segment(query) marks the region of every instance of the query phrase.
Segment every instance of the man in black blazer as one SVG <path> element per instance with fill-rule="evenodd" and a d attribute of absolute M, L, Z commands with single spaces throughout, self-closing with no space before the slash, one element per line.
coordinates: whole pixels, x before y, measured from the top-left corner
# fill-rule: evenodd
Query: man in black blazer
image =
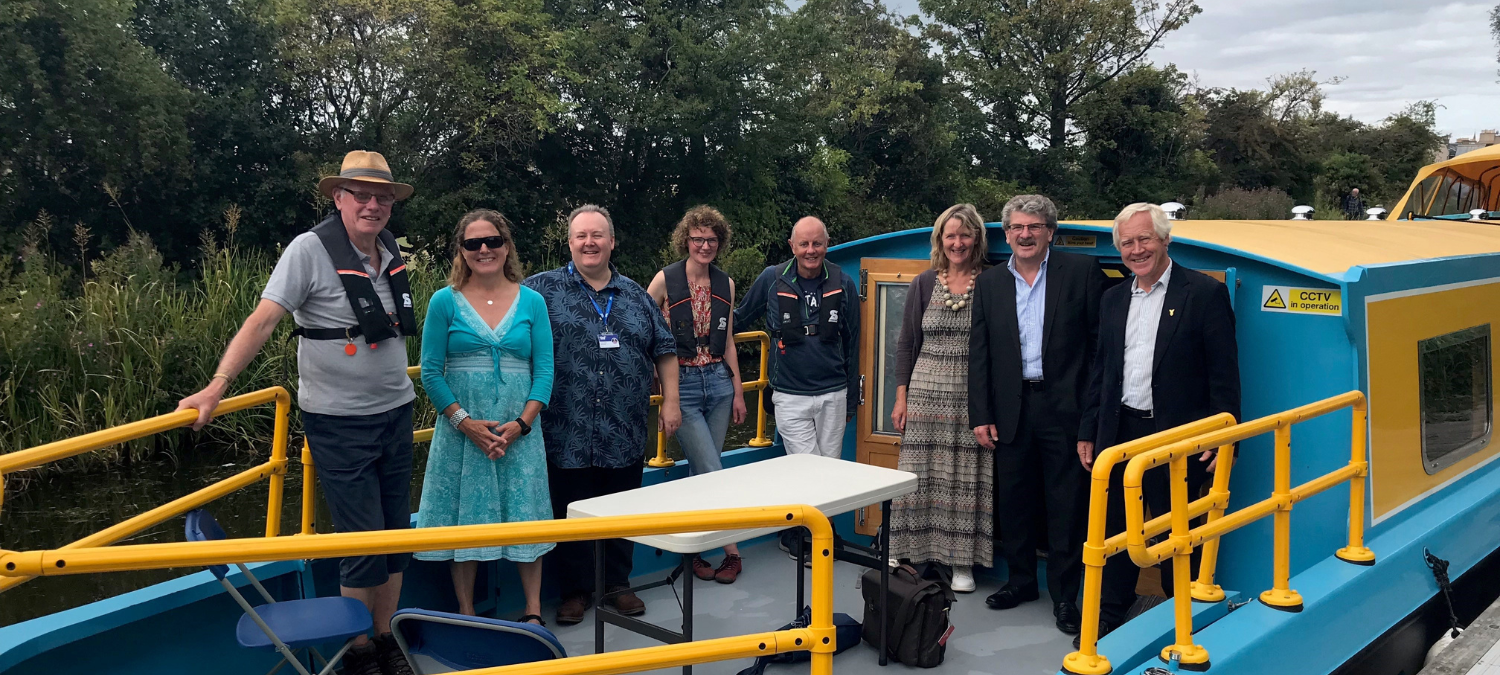
<path fill-rule="evenodd" d="M 1125 207 L 1114 221 L 1114 240 L 1125 264 L 1136 276 L 1106 291 L 1101 301 L 1098 349 L 1086 406 L 1079 429 L 1078 456 L 1083 467 L 1091 468 L 1096 448 L 1103 449 L 1222 412 L 1240 416 L 1240 385 L 1234 315 L 1226 286 L 1210 276 L 1174 265 L 1168 254 L 1171 224 L 1160 206 L 1140 203 Z M 1102 595 L 1100 636 L 1120 625 L 1135 597 L 1138 569 L 1123 553 L 1106 562 Z M 1170 510 L 1167 470 L 1160 468 L 1146 473 L 1143 488 L 1148 508 L 1157 516 Z M 1111 476 L 1106 530 L 1109 535 L 1124 531 L 1123 464 L 1116 466 Z M 1212 452 L 1189 461 L 1189 491 L 1195 495 L 1217 465 Z M 1163 588 L 1172 594 L 1170 562 L 1162 567 Z"/>
<path fill-rule="evenodd" d="M 1002 221 L 1012 254 L 1007 264 L 983 272 L 975 283 L 969 371 L 969 417 L 978 444 L 994 451 L 995 528 L 1009 572 L 1006 585 L 985 600 L 992 609 L 1009 609 L 1038 597 L 1036 550 L 1043 542 L 1047 551 L 1047 583 L 1059 629 L 1066 633 L 1078 633 L 1082 543 L 1085 534 L 1088 474 L 1075 461 L 1076 434 L 1096 343 L 1097 313 L 1105 276 L 1092 257 L 1049 250 L 1057 225 L 1057 209 L 1049 199 L 1038 195 L 1021 195 L 1009 201 L 1002 211 Z M 1044 505 L 1046 516 L 1045 533 L 1037 532 L 1037 509 Z"/>

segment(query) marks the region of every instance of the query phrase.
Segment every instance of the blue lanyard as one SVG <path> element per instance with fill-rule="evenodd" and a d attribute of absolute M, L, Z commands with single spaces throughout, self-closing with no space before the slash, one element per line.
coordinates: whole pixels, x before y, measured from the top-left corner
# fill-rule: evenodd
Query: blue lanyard
<path fill-rule="evenodd" d="M 601 309 L 595 300 L 594 295 L 581 279 L 575 279 L 581 288 L 585 290 L 586 294 L 606 329 L 609 314 L 611 310 L 615 294 L 611 292 L 605 307 Z M 575 273 L 574 265 L 570 262 L 568 267 L 570 275 Z"/>

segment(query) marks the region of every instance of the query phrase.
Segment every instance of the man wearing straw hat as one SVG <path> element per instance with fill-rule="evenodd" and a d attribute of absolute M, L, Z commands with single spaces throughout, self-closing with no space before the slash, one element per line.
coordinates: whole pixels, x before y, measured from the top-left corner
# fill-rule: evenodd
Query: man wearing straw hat
<path fill-rule="evenodd" d="M 412 402 L 416 394 L 408 376 L 405 337 L 417 333 L 410 287 L 394 236 L 386 230 L 394 203 L 413 194 L 412 186 L 395 182 L 382 154 L 355 150 L 345 156 L 339 175 L 326 177 L 318 183 L 319 192 L 333 200 L 335 212 L 291 242 L 279 260 L 254 311 L 230 343 L 207 387 L 179 402 L 178 410 L 193 408 L 200 413 L 192 428 L 201 430 L 235 378 L 257 354 L 284 315 L 291 312 L 298 327 L 298 397 L 305 431 L 336 531 L 345 532 L 409 528 L 412 457 Z M 341 594 L 362 601 L 373 614 L 376 636 L 373 644 L 362 636 L 343 659 L 346 675 L 409 675 L 412 671 L 390 633 L 390 620 L 395 610 L 410 553 L 343 558 L 340 567 Z"/>

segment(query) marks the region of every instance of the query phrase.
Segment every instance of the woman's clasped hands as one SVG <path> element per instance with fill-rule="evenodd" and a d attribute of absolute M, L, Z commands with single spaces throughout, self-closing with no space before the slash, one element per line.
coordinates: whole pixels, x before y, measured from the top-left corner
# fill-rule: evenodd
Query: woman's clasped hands
<path fill-rule="evenodd" d="M 519 425 L 514 421 L 505 423 L 467 418 L 460 423 L 458 428 L 490 459 L 497 460 L 504 456 L 509 445 L 521 434 Z"/>

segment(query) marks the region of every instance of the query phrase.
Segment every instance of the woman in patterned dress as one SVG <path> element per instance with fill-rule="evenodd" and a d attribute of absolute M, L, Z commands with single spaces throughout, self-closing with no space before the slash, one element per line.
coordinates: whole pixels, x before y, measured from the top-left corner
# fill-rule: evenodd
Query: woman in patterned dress
<path fill-rule="evenodd" d="M 421 365 L 424 390 L 449 423 L 436 425 L 427 461 L 417 527 L 431 527 L 547 520 L 552 518 L 544 444 L 537 417 L 550 398 L 553 380 L 553 338 L 546 305 L 540 293 L 520 285 L 521 273 L 508 223 L 500 213 L 478 209 L 460 219 L 449 286 L 432 295 L 423 330 Z M 504 559 L 516 563 L 525 596 L 525 613 L 520 620 L 543 624 L 540 614 L 541 556 L 554 547 L 551 543 L 416 553 L 418 560 L 452 560 L 451 573 L 460 613 L 474 615 L 474 585 L 478 561 Z"/>
<path fill-rule="evenodd" d="M 902 434 L 899 469 L 917 474 L 919 481 L 916 492 L 893 501 L 891 517 L 891 556 L 917 563 L 932 561 L 952 567 L 954 592 L 975 591 L 972 565 L 992 566 L 993 456 L 978 447 L 967 420 L 967 379 L 973 281 L 981 273 L 988 247 L 982 218 L 972 204 L 957 204 L 936 219 L 932 237 L 931 268 L 917 276 L 909 288 L 897 350 L 897 391 L 891 421 Z"/>

